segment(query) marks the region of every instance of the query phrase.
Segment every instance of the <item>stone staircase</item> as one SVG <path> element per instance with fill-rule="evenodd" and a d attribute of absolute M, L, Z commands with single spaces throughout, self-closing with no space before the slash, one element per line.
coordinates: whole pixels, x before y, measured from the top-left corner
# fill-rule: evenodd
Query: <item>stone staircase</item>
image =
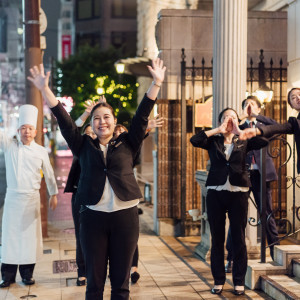
<path fill-rule="evenodd" d="M 274 262 L 270 262 L 263 264 L 258 261 L 250 260 L 248 264 L 248 268 L 246 278 L 246 286 L 252 289 L 261 289 L 264 293 L 277 300 L 289 300 L 300 299 L 300 245 L 283 245 L 281 246 L 275 246 L 274 257 Z"/>

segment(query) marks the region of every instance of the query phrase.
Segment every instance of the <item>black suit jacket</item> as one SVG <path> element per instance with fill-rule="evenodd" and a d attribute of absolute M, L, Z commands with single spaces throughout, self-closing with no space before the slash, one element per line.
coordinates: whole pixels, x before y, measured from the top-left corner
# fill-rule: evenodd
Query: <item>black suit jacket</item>
<path fill-rule="evenodd" d="M 300 112 L 297 117 L 298 118 L 292 117 L 289 118 L 288 122 L 287 122 L 283 124 L 278 124 L 260 127 L 261 132 L 262 130 L 262 135 L 266 137 L 269 137 L 275 134 L 294 134 L 295 138 L 297 153 L 297 169 L 298 175 L 300 172 Z"/>
<path fill-rule="evenodd" d="M 216 186 L 225 184 L 228 176 L 231 185 L 243 187 L 250 187 L 249 173 L 246 167 L 246 160 L 247 152 L 254 149 L 260 149 L 268 144 L 268 140 L 261 137 L 255 137 L 247 141 L 240 141 L 236 135 L 233 139 L 234 146 L 228 162 L 224 152 L 224 139 L 223 135 L 217 135 L 208 137 L 203 130 L 191 138 L 190 141 L 194 147 L 202 148 L 208 150 L 211 164 L 206 184 L 206 186 Z"/>
<path fill-rule="evenodd" d="M 155 103 L 145 95 L 137 110 L 128 133 L 122 133 L 118 138 L 110 140 L 105 161 L 97 138 L 94 140 L 89 136 L 81 134 L 76 125 L 60 103 L 51 109 L 53 113 L 56 117 L 62 133 L 70 148 L 73 154 L 78 157 L 81 169 L 80 177 L 77 192 L 76 201 L 83 205 L 94 205 L 99 202 L 102 196 L 105 183 L 107 176 L 114 192 L 120 200 L 129 201 L 143 197 L 141 193 L 133 173 L 133 163 L 138 151 L 145 136 L 145 133 L 148 122 L 148 117 Z"/>
<path fill-rule="evenodd" d="M 73 193 L 78 190 L 77 189 L 81 170 L 78 158 L 75 156 L 74 156 L 66 184 L 64 191 L 66 193 Z"/>
<path fill-rule="evenodd" d="M 267 151 L 266 158 L 266 181 L 269 181 L 267 182 L 278 180 L 278 178 L 272 157 L 270 156 L 268 152 Z M 254 155 L 256 163 L 258 166 L 260 174 L 261 172 L 261 154 L 260 150 L 253 150 L 248 153 L 246 160 L 246 164 L 249 166 L 251 165 L 252 156 Z M 260 128 L 261 126 L 266 125 L 278 124 L 275 120 L 268 118 L 264 116 L 258 115 L 256 119 L 257 120 L 256 127 Z M 246 122 L 239 127 L 242 129 L 249 128 L 249 124 Z"/>

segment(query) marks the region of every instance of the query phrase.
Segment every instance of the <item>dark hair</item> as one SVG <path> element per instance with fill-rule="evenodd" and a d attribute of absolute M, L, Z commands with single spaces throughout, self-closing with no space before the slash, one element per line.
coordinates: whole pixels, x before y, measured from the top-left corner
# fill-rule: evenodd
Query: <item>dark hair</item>
<path fill-rule="evenodd" d="M 125 132 L 128 132 L 128 130 L 124 125 L 120 124 L 116 124 L 114 131 L 115 132 L 120 128 L 124 129 Z"/>
<path fill-rule="evenodd" d="M 296 88 L 292 88 L 288 93 L 287 100 L 289 105 L 293 108 L 291 104 L 291 101 L 290 96 L 292 91 L 295 90 L 300 90 L 300 88 L 294 87 Z"/>
<path fill-rule="evenodd" d="M 116 118 L 114 112 L 113 108 L 106 102 L 103 102 L 96 104 L 93 108 L 90 114 L 90 116 L 91 120 L 96 109 L 98 109 L 100 107 L 104 107 L 108 108 L 111 112 L 114 118 Z"/>
<path fill-rule="evenodd" d="M 82 133 L 83 135 L 88 127 L 92 127 L 90 123 L 88 123 L 84 125 L 82 129 Z"/>
<path fill-rule="evenodd" d="M 246 99 L 245 98 L 242 102 L 242 108 L 243 110 L 246 104 L 246 101 L 249 100 L 254 100 L 259 108 L 261 108 L 262 104 L 261 103 L 257 97 L 253 95 L 248 96 Z"/>
<path fill-rule="evenodd" d="M 231 110 L 231 111 L 235 112 L 235 113 L 237 116 L 237 117 L 239 121 L 238 113 L 235 111 L 237 110 L 235 110 L 231 108 L 227 107 L 228 108 L 223 109 L 220 113 L 218 117 L 218 122 L 221 123 L 221 118 L 222 120 L 223 115 L 227 110 Z"/>

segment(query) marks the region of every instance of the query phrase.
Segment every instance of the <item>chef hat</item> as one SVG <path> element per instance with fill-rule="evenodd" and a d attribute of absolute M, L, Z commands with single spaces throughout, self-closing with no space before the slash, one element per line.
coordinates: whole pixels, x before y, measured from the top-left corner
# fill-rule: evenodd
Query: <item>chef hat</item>
<path fill-rule="evenodd" d="M 19 114 L 19 119 L 18 128 L 19 128 L 24 125 L 31 125 L 35 127 L 36 129 L 37 125 L 38 110 L 36 106 L 28 104 L 26 104 L 21 106 L 20 105 Z"/>

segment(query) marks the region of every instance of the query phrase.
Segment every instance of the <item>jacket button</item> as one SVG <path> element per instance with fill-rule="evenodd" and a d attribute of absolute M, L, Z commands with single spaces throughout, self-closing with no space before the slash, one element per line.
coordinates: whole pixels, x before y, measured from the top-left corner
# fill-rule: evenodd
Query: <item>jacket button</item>
<path fill-rule="evenodd" d="M 230 165 L 227 161 L 226 165 L 229 166 Z"/>
<path fill-rule="evenodd" d="M 104 172 L 107 172 L 107 169 L 105 167 Z"/>

